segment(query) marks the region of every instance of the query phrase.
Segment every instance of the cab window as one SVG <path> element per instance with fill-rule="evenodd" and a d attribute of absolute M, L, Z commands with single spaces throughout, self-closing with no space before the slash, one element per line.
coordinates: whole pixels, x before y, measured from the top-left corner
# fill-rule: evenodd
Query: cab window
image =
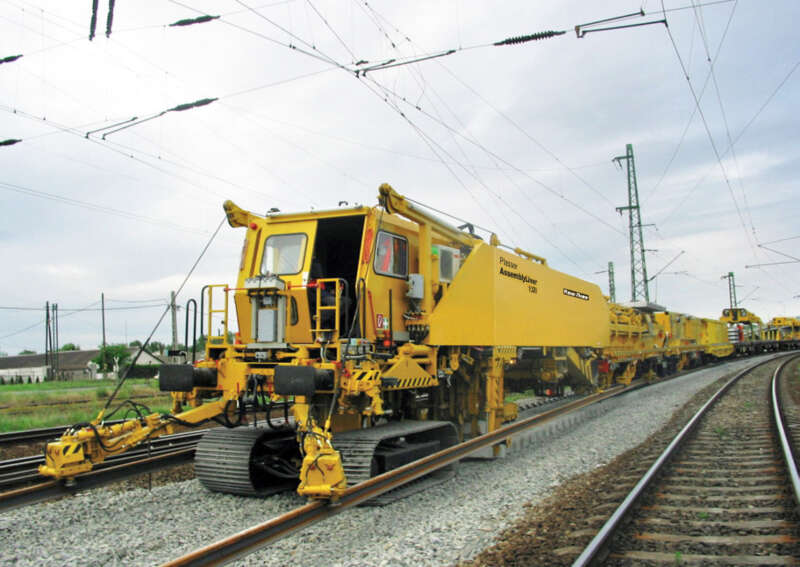
<path fill-rule="evenodd" d="M 395 277 L 406 278 L 408 274 L 408 243 L 405 238 L 385 232 L 380 231 L 377 238 L 374 265 L 375 272 L 379 274 Z"/>
<path fill-rule="evenodd" d="M 303 264 L 307 239 L 306 234 L 286 234 L 282 235 L 273 235 L 266 239 L 261 269 L 262 274 L 284 275 L 300 273 Z"/>

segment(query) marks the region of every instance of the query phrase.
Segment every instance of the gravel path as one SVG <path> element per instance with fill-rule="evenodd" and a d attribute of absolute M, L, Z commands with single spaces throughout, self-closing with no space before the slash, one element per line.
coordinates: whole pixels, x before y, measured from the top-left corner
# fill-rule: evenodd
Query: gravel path
<path fill-rule="evenodd" d="M 449 565 L 472 557 L 491 543 L 498 534 L 522 515 L 524 503 L 538 501 L 570 476 L 591 470 L 638 444 L 668 421 L 673 412 L 695 393 L 723 375 L 745 367 L 750 361 L 736 361 L 639 390 L 609 404 L 609 410 L 582 424 L 552 427 L 550 434 L 500 460 L 461 462 L 456 479 L 383 508 L 354 508 L 241 560 L 238 565 L 385 566 Z M 0 515 L 0 565 L 155 565 L 299 506 L 305 501 L 293 493 L 260 500 L 210 493 L 193 480 L 148 489 L 125 491 L 99 490 L 60 501 L 33 506 Z"/>

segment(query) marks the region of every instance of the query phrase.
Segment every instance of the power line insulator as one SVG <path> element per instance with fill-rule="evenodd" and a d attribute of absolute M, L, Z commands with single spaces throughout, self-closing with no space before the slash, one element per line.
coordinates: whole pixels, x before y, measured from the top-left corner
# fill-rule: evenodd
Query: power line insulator
<path fill-rule="evenodd" d="M 220 16 L 203 15 L 196 18 L 184 19 L 177 21 L 168 25 L 170 27 L 187 26 L 197 24 L 204 23 L 220 18 Z"/>
<path fill-rule="evenodd" d="M 565 34 L 567 31 L 549 31 L 540 32 L 528 35 L 511 37 L 494 43 L 493 46 L 513 45 L 533 41 L 542 40 Z"/>
<path fill-rule="evenodd" d="M 0 64 L 5 63 L 9 63 L 15 61 L 19 59 L 23 56 L 22 54 L 18 54 L 18 55 L 7 56 L 7 57 L 0 59 Z"/>
<path fill-rule="evenodd" d="M 168 110 L 171 111 L 184 111 L 189 109 L 207 105 L 219 99 L 217 98 L 204 98 L 191 103 L 180 104 Z"/>

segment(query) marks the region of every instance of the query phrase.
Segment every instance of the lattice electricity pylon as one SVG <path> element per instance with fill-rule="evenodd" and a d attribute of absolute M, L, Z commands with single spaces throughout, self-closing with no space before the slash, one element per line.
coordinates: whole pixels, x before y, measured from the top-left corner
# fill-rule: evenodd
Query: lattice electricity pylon
<path fill-rule="evenodd" d="M 615 282 L 614 267 L 614 263 L 610 261 L 608 264 L 609 291 L 610 301 L 616 303 Z"/>
<path fill-rule="evenodd" d="M 608 269 L 595 272 L 593 273 L 597 274 L 608 273 L 609 283 L 609 298 L 612 303 L 616 303 L 615 285 L 614 266 L 614 262 L 608 261 Z"/>
<path fill-rule="evenodd" d="M 621 161 L 626 159 L 627 167 L 628 193 L 628 206 L 615 208 L 620 214 L 627 209 L 629 218 L 629 227 L 631 278 L 631 301 L 643 300 L 649 303 L 649 293 L 644 244 L 643 239 L 641 218 L 633 150 L 631 144 L 626 144 L 626 155 L 616 157 L 612 159 L 622 168 Z"/>
<path fill-rule="evenodd" d="M 735 277 L 733 272 L 729 272 L 727 275 L 723 275 L 720 279 L 728 279 L 729 295 L 730 307 L 732 310 L 738 308 L 738 303 L 736 295 Z"/>

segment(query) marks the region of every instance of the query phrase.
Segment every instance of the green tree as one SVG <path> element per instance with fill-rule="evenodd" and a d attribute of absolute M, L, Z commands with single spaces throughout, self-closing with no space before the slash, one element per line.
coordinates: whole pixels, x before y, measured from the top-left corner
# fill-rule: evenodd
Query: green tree
<path fill-rule="evenodd" d="M 101 371 L 108 371 L 113 370 L 115 359 L 118 359 L 120 367 L 124 366 L 129 360 L 131 356 L 127 346 L 123 344 L 116 344 L 112 345 L 108 345 L 104 347 L 100 347 L 100 353 L 91 360 L 99 365 Z"/>
<path fill-rule="evenodd" d="M 58 350 L 63 351 L 79 351 L 80 349 L 79 345 L 75 345 L 74 343 L 66 343 Z"/>
<path fill-rule="evenodd" d="M 162 352 L 166 352 L 168 346 L 159 341 L 150 341 L 146 348 L 147 351 L 154 354 L 158 354 Z"/>
<path fill-rule="evenodd" d="M 142 342 L 138 340 L 135 340 L 129 343 L 130 348 L 131 347 L 141 347 L 142 343 Z"/>
<path fill-rule="evenodd" d="M 27 349 L 25 349 L 21 351 L 20 350 L 19 355 L 24 355 L 37 354 L 36 351 L 31 350 Z"/>

